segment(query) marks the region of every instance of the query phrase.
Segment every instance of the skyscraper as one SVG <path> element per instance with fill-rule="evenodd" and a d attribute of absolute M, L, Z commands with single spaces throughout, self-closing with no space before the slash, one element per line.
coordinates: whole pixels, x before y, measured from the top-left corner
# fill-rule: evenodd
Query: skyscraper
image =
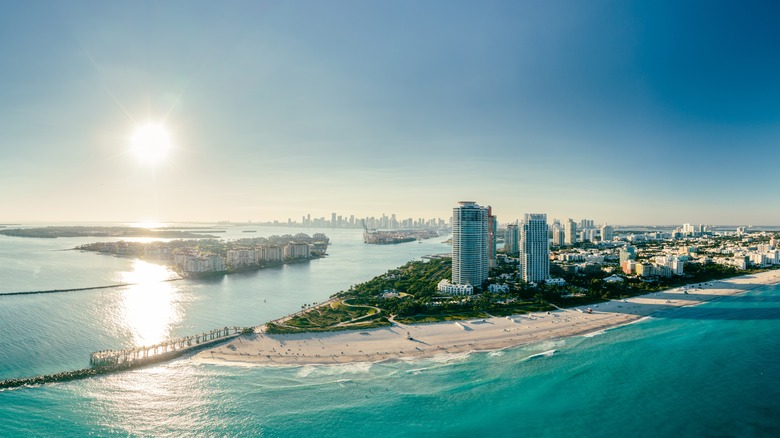
<path fill-rule="evenodd" d="M 523 280 L 527 282 L 539 282 L 549 279 L 549 251 L 548 228 L 546 214 L 525 214 L 525 218 L 520 231 L 520 255 L 522 268 Z"/>
<path fill-rule="evenodd" d="M 504 239 L 505 239 L 504 251 L 508 255 L 514 256 L 518 254 L 519 250 L 519 239 L 518 224 L 509 224 L 506 230 Z"/>
<path fill-rule="evenodd" d="M 565 237 L 565 244 L 570 245 L 577 243 L 577 225 L 572 219 L 568 219 L 564 227 Z"/>
<path fill-rule="evenodd" d="M 489 268 L 495 268 L 497 263 L 496 250 L 496 245 L 498 224 L 497 217 L 492 214 L 492 207 L 487 205 L 488 231 L 487 247 L 488 255 L 488 264 Z"/>
<path fill-rule="evenodd" d="M 488 242 L 488 209 L 480 206 L 474 202 L 468 201 L 461 201 L 460 206 L 453 209 L 452 270 L 452 284 L 470 284 L 476 287 L 481 287 L 483 282 L 488 278 L 489 261 Z"/>

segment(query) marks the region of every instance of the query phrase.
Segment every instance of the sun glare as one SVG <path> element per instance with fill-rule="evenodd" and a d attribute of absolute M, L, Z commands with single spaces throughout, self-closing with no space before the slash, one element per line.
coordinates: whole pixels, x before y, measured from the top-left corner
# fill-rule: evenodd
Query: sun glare
<path fill-rule="evenodd" d="M 172 147 L 171 137 L 167 129 L 162 124 L 148 123 L 137 127 L 131 139 L 131 149 L 135 156 L 144 164 L 153 165 L 160 163 L 167 157 L 169 151 Z"/>

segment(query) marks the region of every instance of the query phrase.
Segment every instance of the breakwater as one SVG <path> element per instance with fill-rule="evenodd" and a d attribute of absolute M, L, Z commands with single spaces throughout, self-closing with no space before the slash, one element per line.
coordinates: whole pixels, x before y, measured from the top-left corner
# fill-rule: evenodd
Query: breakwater
<path fill-rule="evenodd" d="M 169 360 L 187 353 L 194 352 L 203 348 L 222 342 L 253 330 L 249 328 L 239 327 L 224 327 L 195 335 L 172 339 L 153 345 L 120 350 L 104 350 L 90 354 L 90 368 L 68 371 L 52 374 L 23 378 L 0 380 L 0 390 L 14 388 L 81 379 L 108 373 L 132 369 Z"/>
<path fill-rule="evenodd" d="M 57 289 L 46 290 L 30 291 L 6 292 L 0 292 L 0 297 L 5 296 L 30 295 L 59 293 L 94 290 L 107 289 L 119 288 L 138 285 L 142 283 L 118 283 L 118 284 L 98 286 L 84 287 L 79 288 Z M 178 281 L 184 278 L 170 278 L 172 279 L 160 280 L 159 283 Z"/>

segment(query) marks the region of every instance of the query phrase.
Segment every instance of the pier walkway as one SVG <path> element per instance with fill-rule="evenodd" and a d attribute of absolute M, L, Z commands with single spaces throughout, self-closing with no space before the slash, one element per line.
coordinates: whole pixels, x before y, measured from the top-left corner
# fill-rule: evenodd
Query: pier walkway
<path fill-rule="evenodd" d="M 97 368 L 106 367 L 127 367 L 161 359 L 168 356 L 177 356 L 191 349 L 234 337 L 244 332 L 247 328 L 241 327 L 226 327 L 186 337 L 170 339 L 160 343 L 148 346 L 143 346 L 121 350 L 106 350 L 95 352 L 90 355 L 90 365 Z"/>
<path fill-rule="evenodd" d="M 62 372 L 54 374 L 23 378 L 0 380 L 0 390 L 58 382 L 69 381 L 138 367 L 171 359 L 192 351 L 248 333 L 253 332 L 255 328 L 237 327 L 224 327 L 195 335 L 172 339 L 153 345 L 121 350 L 106 350 L 95 352 L 90 355 L 90 368 Z"/>

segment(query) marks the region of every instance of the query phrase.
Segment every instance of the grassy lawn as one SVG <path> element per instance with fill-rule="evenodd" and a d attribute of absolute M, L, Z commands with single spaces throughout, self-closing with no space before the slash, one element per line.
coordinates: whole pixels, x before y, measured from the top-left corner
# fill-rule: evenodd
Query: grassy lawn
<path fill-rule="evenodd" d="M 335 325 L 355 319 L 372 315 L 378 315 L 377 310 L 369 307 L 355 306 L 347 305 L 343 303 L 334 303 L 329 306 L 324 306 L 308 310 L 304 314 L 296 316 L 284 323 L 289 326 L 306 330 L 331 328 Z"/>
<path fill-rule="evenodd" d="M 350 330 L 363 330 L 382 327 L 386 327 L 391 325 L 387 318 L 383 317 L 376 313 L 375 317 L 371 317 L 356 323 L 342 326 L 312 327 L 296 327 L 282 326 L 272 323 L 267 323 L 267 332 L 274 334 L 287 334 L 307 332 L 324 332 Z"/>

